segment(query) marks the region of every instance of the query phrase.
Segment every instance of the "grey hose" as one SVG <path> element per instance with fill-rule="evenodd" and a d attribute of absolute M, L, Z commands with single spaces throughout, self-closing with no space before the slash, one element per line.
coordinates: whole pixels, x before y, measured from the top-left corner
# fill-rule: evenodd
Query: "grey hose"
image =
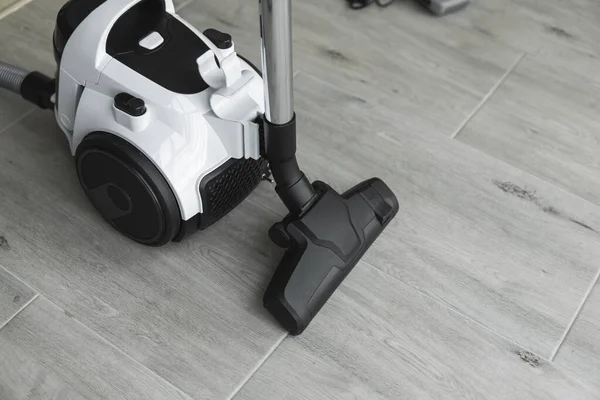
<path fill-rule="evenodd" d="M 0 62 L 0 88 L 7 89 L 20 95 L 21 86 L 24 80 L 29 73 L 29 71 L 4 63 Z"/>

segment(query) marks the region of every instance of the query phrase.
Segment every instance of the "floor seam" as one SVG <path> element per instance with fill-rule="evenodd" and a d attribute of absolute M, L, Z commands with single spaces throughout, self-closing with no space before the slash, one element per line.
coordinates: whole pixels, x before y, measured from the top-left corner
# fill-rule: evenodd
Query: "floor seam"
<path fill-rule="evenodd" d="M 363 100 L 369 105 L 375 108 L 381 107 L 375 102 L 371 99 L 365 99 L 361 97 L 350 89 L 344 86 L 337 86 L 330 82 L 313 73 L 308 72 L 301 68 L 297 68 L 294 74 L 294 78 L 304 75 L 309 78 L 317 81 L 321 83 L 327 87 L 332 88 L 341 93 L 347 95 Z M 345 79 L 349 82 L 352 81 L 349 79 Z M 389 110 L 386 106 L 385 111 Z M 358 88 L 355 92 L 359 92 Z"/>
<path fill-rule="evenodd" d="M 32 108 L 26 112 L 19 117 L 15 120 L 4 127 L 0 129 L 0 136 L 18 124 L 30 115 L 35 111 L 36 111 L 36 108 Z"/>
<path fill-rule="evenodd" d="M 546 184 L 551 188 L 563 193 L 567 194 L 575 198 L 595 207 L 600 207 L 600 203 L 596 203 L 595 200 L 592 200 L 575 193 L 549 180 L 519 166 L 507 160 L 494 156 L 467 142 L 457 140 L 456 142 L 462 146 L 466 146 L 491 159 L 499 163 L 501 163 L 515 170 L 517 170 L 529 176 Z M 294 78 L 304 75 L 323 84 L 333 88 L 341 93 L 352 96 L 357 96 L 349 90 L 343 87 L 337 87 L 315 75 L 312 74 L 301 69 L 299 69 L 294 73 Z M 514 72 L 514 69 L 529 53 L 522 53 L 512 69 Z M 389 140 L 401 146 L 402 142 L 392 137 L 386 136 L 382 136 L 387 140 Z M 434 135 L 431 137 L 442 138 L 449 140 L 454 139 L 444 135 Z M 368 104 L 375 106 L 370 100 L 366 100 Z"/>
<path fill-rule="evenodd" d="M 600 267 L 581 301 L 572 318 L 570 322 L 564 331 L 562 336 L 559 341 L 551 356 L 550 361 L 554 361 L 560 349 L 566 340 L 574 325 L 577 321 L 584 307 L 592 293 L 595 287 L 600 279 Z"/>
<path fill-rule="evenodd" d="M 259 362 L 255 367 L 240 383 L 234 390 L 231 395 L 226 400 L 233 400 L 241 390 L 252 378 L 260 369 L 271 356 L 279 347 L 288 336 L 287 332 L 277 341 Z"/>
<path fill-rule="evenodd" d="M 3 9 L 0 9 L 0 19 L 2 19 L 6 17 L 15 12 L 29 3 L 34 0 L 19 0 L 21 1 L 16 1 L 16 2 Z"/>
<path fill-rule="evenodd" d="M 451 136 L 452 139 L 456 139 L 456 138 L 464 129 L 479 112 L 485 105 L 488 101 L 497 91 L 503 83 L 505 83 L 508 78 L 526 56 L 527 54 L 525 51 L 518 56 L 516 60 L 502 76 L 494 86 L 489 91 L 475 108 L 467 117 L 464 121 Z"/>
<path fill-rule="evenodd" d="M 158 378 L 167 386 L 184 395 L 187 399 L 192 400 L 193 397 L 171 382 L 163 376 L 148 367 L 118 347 L 95 330 L 91 328 L 80 320 L 75 316 L 69 318 L 81 326 L 92 334 L 99 338 L 103 342 L 131 361 L 144 371 L 148 372 L 150 375 Z M 57 304 L 47 297 L 43 298 L 59 309 L 64 310 L 66 309 Z"/>
<path fill-rule="evenodd" d="M 7 268 L 0 264 L 0 269 L 1 269 L 6 273 L 8 274 L 14 279 L 18 282 L 23 285 L 37 294 L 39 294 L 40 291 L 33 287 L 17 275 L 12 272 Z"/>
<path fill-rule="evenodd" d="M 474 150 L 490 158 L 499 163 L 501 163 L 526 175 L 523 176 L 531 177 L 544 183 L 552 189 L 569 195 L 576 199 L 587 203 L 595 207 L 600 207 L 600 203 L 596 203 L 596 201 L 589 199 L 571 191 L 549 180 L 545 177 L 540 176 L 535 173 L 522 168 L 524 167 L 519 166 L 508 160 L 502 159 L 479 148 L 470 143 L 458 140 L 458 142 L 462 145 Z M 388 137 L 384 137 L 388 140 L 393 140 Z M 395 144 L 400 142 L 394 140 Z"/>
<path fill-rule="evenodd" d="M 7 319 L 4 323 L 0 324 L 0 332 L 5 327 L 12 321 L 26 308 L 36 300 L 40 296 L 38 292 L 35 295 L 24 304 L 11 316 Z"/>
<path fill-rule="evenodd" d="M 188 0 L 177 6 L 176 5 L 175 9 L 177 12 L 181 11 L 181 10 L 194 2 L 196 0 Z"/>
<path fill-rule="evenodd" d="M 546 361 L 550 362 L 550 359 L 530 350 L 527 346 L 523 345 L 485 325 L 483 323 L 464 313 L 454 306 L 439 300 L 408 283 L 389 273 L 375 266 L 369 262 L 362 260 L 367 266 L 371 267 L 412 290 L 417 292 L 423 296 L 459 316 L 473 323 L 479 327 L 499 338 L 521 349 L 529 352 Z"/>
<path fill-rule="evenodd" d="M 547 357 L 545 357 L 533 352 L 524 345 L 517 342 L 505 336 L 494 330 L 470 316 L 464 313 L 455 307 L 447 303 L 441 301 L 393 275 L 383 270 L 378 268 L 364 259 L 360 261 L 369 267 L 370 267 L 390 277 L 396 281 L 417 292 L 439 305 L 452 311 L 456 314 L 474 323 L 480 327 L 492 333 L 496 336 L 522 349 L 535 354 L 546 361 L 552 361 Z M 269 212 L 276 214 L 273 210 L 266 208 L 260 207 Z M 227 399 L 232 400 L 232 398 Z"/>
<path fill-rule="evenodd" d="M 171 382 L 161 375 L 151 369 L 118 347 L 99 333 L 80 320 L 76 317 L 71 317 L 74 322 L 80 325 L 116 351 L 121 354 L 148 373 L 159 378 L 169 386 L 186 396 L 189 400 L 193 399 L 193 397 Z M 24 309 L 35 300 L 41 296 L 43 291 L 39 291 L 25 282 L 16 275 L 4 267 L 0 265 L 0 267 L 20 282 L 36 292 L 35 296 L 30 300 L 10 318 L 4 324 L 0 325 L 0 331 Z M 62 310 L 66 310 L 67 309 L 56 303 L 50 298 L 46 296 L 43 296 L 44 299 L 52 304 Z"/>

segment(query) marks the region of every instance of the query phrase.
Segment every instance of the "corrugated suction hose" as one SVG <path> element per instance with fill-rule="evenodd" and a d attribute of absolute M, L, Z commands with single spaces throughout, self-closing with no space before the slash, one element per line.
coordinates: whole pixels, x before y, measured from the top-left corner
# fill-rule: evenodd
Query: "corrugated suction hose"
<path fill-rule="evenodd" d="M 55 80 L 39 72 L 32 72 L 1 62 L 0 63 L 0 89 L 6 89 L 20 95 L 26 100 L 34 104 L 43 109 L 54 109 L 53 96 L 56 90 Z"/>
<path fill-rule="evenodd" d="M 23 82 L 29 73 L 29 71 L 24 70 L 24 69 L 0 62 L 0 87 L 11 91 L 18 94 L 21 94 L 21 86 Z"/>

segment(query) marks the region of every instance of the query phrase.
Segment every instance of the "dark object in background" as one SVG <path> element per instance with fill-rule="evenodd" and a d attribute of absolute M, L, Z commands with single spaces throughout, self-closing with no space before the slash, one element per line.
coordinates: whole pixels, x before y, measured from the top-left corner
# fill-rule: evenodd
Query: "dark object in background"
<path fill-rule="evenodd" d="M 440 16 L 455 12 L 464 9 L 470 2 L 470 0 L 416 0 L 434 14 Z M 347 0 L 349 5 L 353 9 L 362 9 L 374 3 L 381 7 L 386 7 L 395 2 L 395 0 Z"/>
<path fill-rule="evenodd" d="M 349 4 L 349 6 L 353 9 L 361 9 L 366 7 L 374 3 L 381 7 L 386 7 L 393 3 L 394 3 L 395 0 L 389 0 L 385 1 L 379 0 L 347 0 Z"/>

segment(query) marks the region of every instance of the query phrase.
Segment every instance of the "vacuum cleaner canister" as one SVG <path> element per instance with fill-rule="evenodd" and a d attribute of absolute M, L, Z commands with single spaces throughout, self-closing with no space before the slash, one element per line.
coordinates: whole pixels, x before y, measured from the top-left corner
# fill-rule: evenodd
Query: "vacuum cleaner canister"
<path fill-rule="evenodd" d="M 67 3 L 59 12 L 53 42 L 58 68 L 58 91 L 56 101 L 56 119 L 70 143 L 82 187 L 92 203 L 113 227 L 130 238 L 144 244 L 158 246 L 173 240 L 179 241 L 194 231 L 206 228 L 228 213 L 251 193 L 267 172 L 266 161 L 260 154 L 258 116 L 264 112 L 264 83 L 256 68 L 236 55 L 231 36 L 210 29 L 201 34 L 174 14 L 169 0 L 137 1 L 75 0 Z"/>
<path fill-rule="evenodd" d="M 45 109 L 51 109 L 69 144 L 83 191 L 98 211 L 119 233 L 148 246 L 161 246 L 211 226 L 243 201 L 263 179 L 274 178 L 277 194 L 290 213 L 268 231 L 272 241 L 286 251 L 264 296 L 264 305 L 291 334 L 301 334 L 399 210 L 398 201 L 388 186 L 378 178 L 369 179 L 340 195 L 323 181 L 310 182 L 296 161 L 296 120 L 293 105 L 293 78 L 291 24 L 291 0 L 261 0 L 262 72 L 237 53 L 231 35 L 212 29 L 199 31 L 176 14 L 172 0 L 69 0 L 59 12 L 53 39 L 57 70 L 55 79 L 0 63 L 0 87 L 22 94 L 23 98 Z"/>

